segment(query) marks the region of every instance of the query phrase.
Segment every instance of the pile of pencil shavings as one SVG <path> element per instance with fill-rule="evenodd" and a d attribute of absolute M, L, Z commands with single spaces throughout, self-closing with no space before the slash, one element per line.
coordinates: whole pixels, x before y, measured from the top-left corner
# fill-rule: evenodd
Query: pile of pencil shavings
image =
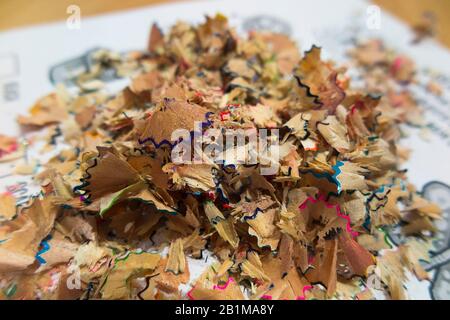
<path fill-rule="evenodd" d="M 427 259 L 435 220 L 440 217 L 440 209 L 420 196 L 400 168 L 409 151 L 397 145 L 402 134 L 399 124 L 421 125 L 422 114 L 407 86 L 414 81 L 414 65 L 410 59 L 386 49 L 378 39 L 359 44 L 349 52 L 349 64 L 361 72 L 366 90 L 353 89 L 346 69 L 322 58 L 320 48 L 314 46 L 302 55 L 294 42 L 285 35 L 263 32 L 250 32 L 247 38 L 240 38 L 221 14 L 195 27 L 179 21 L 164 35 L 156 25 L 152 27 L 147 51 L 120 55 L 104 51 L 99 53 L 96 68 L 78 79 L 78 92 L 74 93 L 59 86 L 56 91 L 36 102 L 28 116 L 19 116 L 20 125 L 46 131 L 44 153 L 56 150 L 61 143 L 64 147 L 32 177 L 41 187 L 41 193 L 26 204 L 16 207 L 13 195 L 6 193 L 1 196 L 0 257 L 0 296 L 5 299 L 315 299 L 373 299 L 375 291 L 382 292 L 386 298 L 407 299 L 405 283 L 409 272 L 421 280 L 429 277 L 418 261 Z M 257 149 L 254 164 L 224 161 L 226 151 L 208 154 L 197 151 L 206 143 L 205 132 L 217 132 L 214 142 L 224 139 L 227 132 L 259 132 L 264 129 L 278 149 L 277 157 L 264 156 Z M 131 79 L 129 85 L 116 95 L 108 94 L 98 77 L 105 67 Z M 174 161 L 173 149 L 197 143 L 189 136 L 204 135 L 191 157 L 198 156 L 197 161 Z M 398 227 L 407 240 L 399 246 L 393 246 L 385 230 Z M 4 153 L 16 151 L 13 138 L 2 137 L 0 148 Z M 182 139 L 172 138 L 176 129 L 189 135 Z M 244 147 L 251 143 L 244 138 Z"/>

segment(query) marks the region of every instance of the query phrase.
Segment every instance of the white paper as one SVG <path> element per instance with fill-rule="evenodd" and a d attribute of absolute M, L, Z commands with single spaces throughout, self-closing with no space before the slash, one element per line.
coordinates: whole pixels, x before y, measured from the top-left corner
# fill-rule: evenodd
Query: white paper
<path fill-rule="evenodd" d="M 413 58 L 419 69 L 419 82 L 414 91 L 426 110 L 426 118 L 430 131 L 428 141 L 419 136 L 419 130 L 406 128 L 410 135 L 400 143 L 413 149 L 412 157 L 405 166 L 409 171 L 409 178 L 420 190 L 432 181 L 438 181 L 442 184 L 432 184 L 426 195 L 439 203 L 446 211 L 447 218 L 449 214 L 450 184 L 450 132 L 449 128 L 450 112 L 449 104 L 450 94 L 450 52 L 434 40 L 426 40 L 418 45 L 411 46 L 412 33 L 406 25 L 384 12 L 380 16 L 379 29 L 370 27 L 371 3 L 359 0 L 334 1 L 330 0 L 282 0 L 272 1 L 250 0 L 229 0 L 225 1 L 203 1 L 179 3 L 138 9 L 88 18 L 83 18 L 83 8 L 81 7 L 81 29 L 71 29 L 63 22 L 31 27 L 0 33 L 0 134 L 16 135 L 21 134 L 15 120 L 18 114 L 25 114 L 34 101 L 54 89 L 48 75 L 52 68 L 58 77 L 67 73 L 53 68 L 64 62 L 73 61 L 85 57 L 86 53 L 95 48 L 105 48 L 120 52 L 145 48 L 151 24 L 156 21 L 164 30 L 180 19 L 195 23 L 201 22 L 206 14 L 222 13 L 230 17 L 230 24 L 243 34 L 250 28 L 264 28 L 289 33 L 297 41 L 302 51 L 307 50 L 313 43 L 322 47 L 325 57 L 345 62 L 345 53 L 354 37 L 378 37 L 383 39 L 387 45 Z M 441 255 L 442 261 L 433 268 L 433 273 L 439 280 L 440 290 L 437 295 L 450 297 L 449 286 L 450 260 Z M 423 89 L 430 71 L 442 74 L 439 82 L 444 89 L 444 95 L 439 99 Z M 411 298 L 430 298 L 428 281 L 420 283 L 416 280 L 408 284 L 408 292 Z M 0 188 L 28 179 L 13 177 L 1 178 L 2 174 L 9 169 L 3 165 L 0 172 Z M 442 231 L 447 240 L 447 247 L 442 247 L 443 252 L 448 246 L 449 223 L 442 225 Z M 123 81 L 115 81 L 108 83 L 113 91 L 124 86 Z"/>

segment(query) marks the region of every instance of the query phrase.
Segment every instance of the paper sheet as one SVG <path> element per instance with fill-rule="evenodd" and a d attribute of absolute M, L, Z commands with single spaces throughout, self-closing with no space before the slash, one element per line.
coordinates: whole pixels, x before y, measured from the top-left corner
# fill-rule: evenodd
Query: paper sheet
<path fill-rule="evenodd" d="M 230 17 L 230 23 L 241 33 L 254 29 L 267 29 L 287 33 L 297 40 L 302 51 L 314 44 L 322 46 L 325 57 L 339 61 L 345 57 L 345 52 L 356 38 L 380 37 L 389 46 L 414 58 L 420 72 L 414 91 L 426 111 L 427 131 L 425 135 L 419 129 L 405 128 L 409 135 L 401 143 L 413 149 L 412 157 L 405 166 L 409 172 L 409 178 L 426 196 L 440 204 L 444 211 L 444 220 L 439 226 L 441 233 L 439 252 L 427 266 L 434 276 L 432 283 L 413 281 L 408 284 L 408 292 L 411 298 L 422 299 L 435 299 L 450 298 L 450 250 L 449 245 L 450 229 L 450 172 L 449 168 L 450 152 L 449 108 L 450 88 L 450 52 L 433 40 L 426 40 L 418 45 L 411 45 L 412 33 L 406 25 L 384 12 L 380 16 L 379 25 L 371 25 L 373 9 L 370 2 L 357 0 L 337 1 L 326 0 L 302 1 L 279 0 L 275 2 L 256 0 L 238 1 L 230 0 L 226 1 L 201 1 L 150 7 L 84 19 L 81 7 L 81 29 L 70 29 L 65 22 L 37 26 L 0 33 L 0 134 L 16 135 L 21 134 L 15 120 L 18 114 L 24 114 L 36 99 L 51 91 L 57 81 L 65 80 L 89 66 L 89 53 L 95 48 L 106 48 L 120 52 L 136 49 L 144 49 L 151 24 L 156 21 L 164 30 L 179 19 L 194 23 L 202 21 L 204 15 L 220 12 Z M 16 188 L 16 196 L 24 196 L 32 193 L 27 179 L 8 175 L 9 166 L 2 164 L 0 168 L 0 189 Z M 425 89 L 430 76 L 436 77 L 444 92 L 438 99 Z M 106 79 L 112 91 L 123 87 L 127 83 L 117 79 Z M 392 235 L 393 239 L 400 241 L 398 236 Z"/>

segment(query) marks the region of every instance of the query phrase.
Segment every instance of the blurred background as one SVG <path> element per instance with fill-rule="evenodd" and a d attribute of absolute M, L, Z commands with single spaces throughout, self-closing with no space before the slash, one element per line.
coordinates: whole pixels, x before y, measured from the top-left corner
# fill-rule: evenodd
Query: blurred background
<path fill-rule="evenodd" d="M 0 0 L 0 31 L 8 30 L 13 28 L 29 26 L 42 23 L 63 20 L 67 17 L 66 9 L 70 4 L 75 4 L 82 8 L 82 12 L 83 16 L 92 16 L 104 13 L 136 8 L 144 6 L 163 4 L 185 1 L 187 0 L 104 0 L 97 1 L 89 0 Z M 373 0 L 372 2 L 380 6 L 385 10 L 398 17 L 410 25 L 426 32 L 428 27 L 432 25 L 436 39 L 449 48 L 450 48 L 450 0 Z"/>

